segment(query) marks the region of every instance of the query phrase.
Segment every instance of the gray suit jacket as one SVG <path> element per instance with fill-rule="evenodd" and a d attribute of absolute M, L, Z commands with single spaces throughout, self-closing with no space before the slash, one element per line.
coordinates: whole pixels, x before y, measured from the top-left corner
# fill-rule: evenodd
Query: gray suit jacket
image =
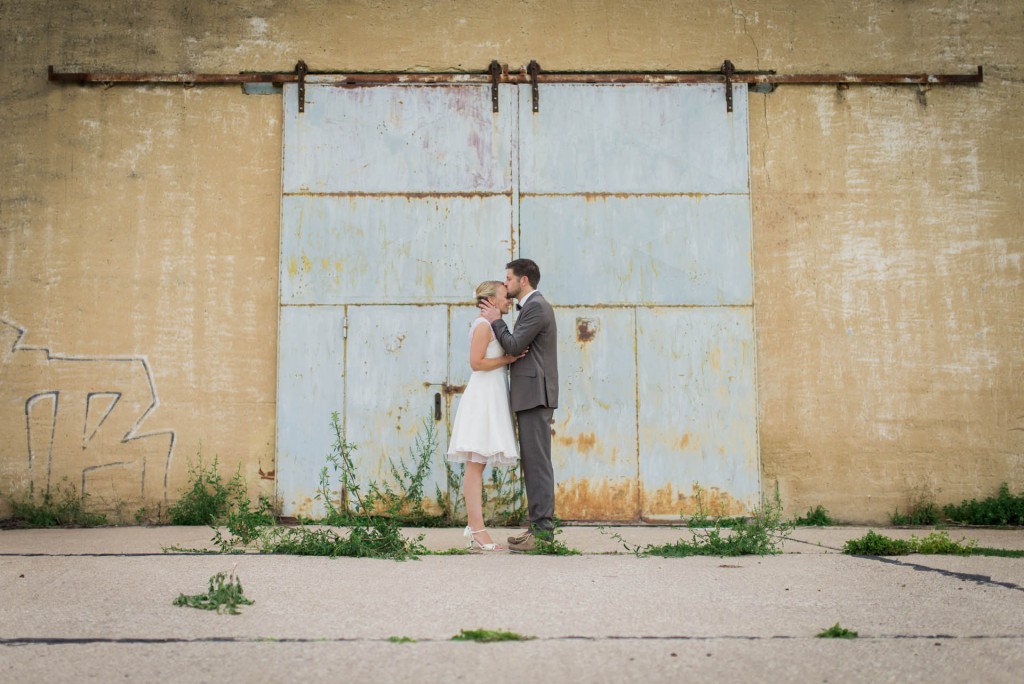
<path fill-rule="evenodd" d="M 510 407 L 516 412 L 539 407 L 557 408 L 558 397 L 557 334 L 555 317 L 552 306 L 537 292 L 530 297 L 517 318 L 514 329 L 510 331 L 504 321 L 499 319 L 491 324 L 497 339 L 508 354 L 517 355 L 528 348 L 530 353 L 510 366 Z"/>

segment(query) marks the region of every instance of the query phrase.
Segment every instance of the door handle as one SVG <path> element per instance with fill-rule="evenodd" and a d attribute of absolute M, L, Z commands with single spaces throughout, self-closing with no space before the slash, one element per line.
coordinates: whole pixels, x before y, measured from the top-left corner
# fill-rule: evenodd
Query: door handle
<path fill-rule="evenodd" d="M 435 421 L 440 421 L 442 417 L 441 408 L 442 401 L 441 397 L 441 393 L 435 393 L 434 398 L 434 415 Z"/>

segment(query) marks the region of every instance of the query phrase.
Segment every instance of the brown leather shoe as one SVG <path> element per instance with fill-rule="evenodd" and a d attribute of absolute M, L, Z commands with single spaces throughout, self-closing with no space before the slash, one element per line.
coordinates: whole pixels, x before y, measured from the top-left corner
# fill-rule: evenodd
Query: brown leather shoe
<path fill-rule="evenodd" d="M 516 552 L 526 552 L 533 551 L 535 547 L 535 538 L 532 532 L 528 530 L 522 535 L 518 537 L 510 537 L 508 541 L 508 550 Z"/>
<path fill-rule="evenodd" d="M 527 538 L 532 537 L 532 533 L 529 529 L 525 529 L 521 534 L 517 535 L 509 536 L 506 541 L 510 544 L 519 544 L 525 542 Z"/>

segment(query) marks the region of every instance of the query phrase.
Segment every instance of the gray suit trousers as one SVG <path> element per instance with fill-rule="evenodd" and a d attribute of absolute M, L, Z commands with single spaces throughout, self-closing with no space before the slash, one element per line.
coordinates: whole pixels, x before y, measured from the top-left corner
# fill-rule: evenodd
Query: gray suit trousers
<path fill-rule="evenodd" d="M 553 470 L 551 458 L 551 420 L 555 409 L 543 406 L 516 412 L 519 436 L 521 462 L 524 474 L 528 505 L 528 516 L 531 528 L 536 530 L 549 531 L 555 529 L 553 520 L 555 508 Z"/>

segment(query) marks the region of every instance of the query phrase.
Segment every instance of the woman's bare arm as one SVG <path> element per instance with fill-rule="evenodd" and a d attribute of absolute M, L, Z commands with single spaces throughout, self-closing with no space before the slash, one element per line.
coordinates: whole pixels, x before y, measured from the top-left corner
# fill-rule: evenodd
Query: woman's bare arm
<path fill-rule="evenodd" d="M 470 348 L 470 368 L 475 371 L 484 371 L 493 370 L 509 364 L 522 357 L 526 352 L 518 356 L 505 355 L 495 358 L 485 358 L 487 346 L 493 337 L 489 325 L 477 325 L 472 332 Z"/>

